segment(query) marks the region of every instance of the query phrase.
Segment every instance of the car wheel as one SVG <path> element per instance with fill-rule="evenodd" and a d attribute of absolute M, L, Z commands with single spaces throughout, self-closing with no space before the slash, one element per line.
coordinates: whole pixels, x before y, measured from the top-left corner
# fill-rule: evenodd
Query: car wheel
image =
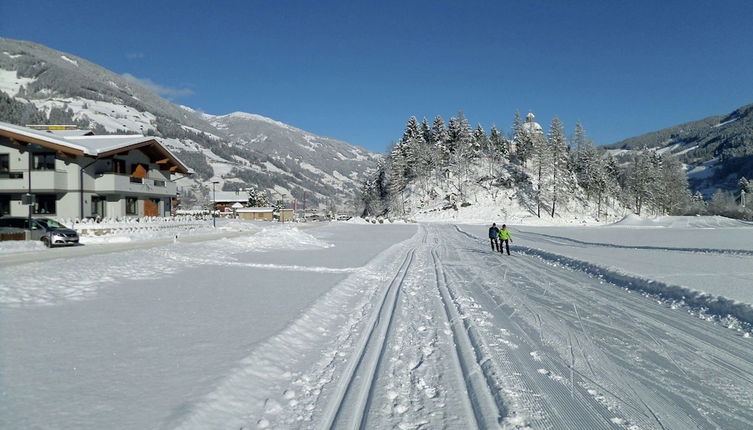
<path fill-rule="evenodd" d="M 49 238 L 45 237 L 42 237 L 41 240 L 47 248 L 51 247 L 51 244 Z"/>

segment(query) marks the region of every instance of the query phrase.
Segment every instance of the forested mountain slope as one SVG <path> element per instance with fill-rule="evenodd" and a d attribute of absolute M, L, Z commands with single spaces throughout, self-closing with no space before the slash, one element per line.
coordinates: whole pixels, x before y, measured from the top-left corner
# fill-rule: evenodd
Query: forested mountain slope
<path fill-rule="evenodd" d="M 720 115 L 678 125 L 624 140 L 604 147 L 618 158 L 623 157 L 643 148 L 654 148 L 660 152 L 675 155 L 688 166 L 688 176 L 691 189 L 709 197 L 718 189 L 737 192 L 739 179 L 744 177 L 750 180 L 753 176 L 753 103 L 739 108 L 726 115 Z"/>

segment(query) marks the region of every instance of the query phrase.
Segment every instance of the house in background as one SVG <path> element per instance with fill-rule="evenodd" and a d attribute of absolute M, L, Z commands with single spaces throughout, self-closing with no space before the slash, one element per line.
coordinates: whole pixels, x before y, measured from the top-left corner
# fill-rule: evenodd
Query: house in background
<path fill-rule="evenodd" d="M 250 195 L 248 191 L 237 191 L 213 191 L 211 195 L 214 209 L 215 210 L 222 212 L 232 213 L 232 208 L 235 203 L 239 203 L 246 207 L 249 205 Z"/>
<path fill-rule="evenodd" d="M 273 221 L 274 217 L 274 208 L 270 207 L 248 207 L 246 208 L 240 208 L 236 209 L 237 216 L 241 219 L 248 220 L 254 220 Z"/>
<path fill-rule="evenodd" d="M 176 197 L 175 175 L 189 175 L 193 172 L 154 137 L 138 135 L 105 135 L 97 136 L 86 130 L 76 130 L 66 126 L 37 126 L 37 129 L 0 122 L 0 215 L 28 216 L 30 203 L 33 214 L 61 218 L 148 216 L 170 216 L 172 198 Z"/>

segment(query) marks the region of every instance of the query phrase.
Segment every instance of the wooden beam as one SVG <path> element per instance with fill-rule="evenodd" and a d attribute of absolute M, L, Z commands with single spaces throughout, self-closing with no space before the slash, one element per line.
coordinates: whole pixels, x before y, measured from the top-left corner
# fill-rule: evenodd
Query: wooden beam
<path fill-rule="evenodd" d="M 159 160 L 154 163 L 160 165 L 163 164 L 167 164 L 171 161 L 170 158 L 165 158 L 163 159 Z"/>
<path fill-rule="evenodd" d="M 27 145 L 30 143 L 36 143 L 46 148 L 77 156 L 84 156 L 84 151 L 44 140 L 40 138 L 26 136 L 6 130 L 0 130 L 0 135 L 4 135 L 17 144 L 23 146 Z"/>

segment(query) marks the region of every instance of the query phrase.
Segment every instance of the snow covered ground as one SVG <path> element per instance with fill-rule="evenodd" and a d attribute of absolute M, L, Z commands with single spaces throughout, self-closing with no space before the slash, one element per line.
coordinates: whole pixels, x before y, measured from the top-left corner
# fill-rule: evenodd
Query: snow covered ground
<path fill-rule="evenodd" d="M 244 223 L 178 237 L 137 237 L 51 250 L 29 246 L 0 253 L 0 428 L 154 429 L 265 428 L 461 428 L 632 429 L 753 428 L 753 339 L 750 334 L 753 274 L 753 226 L 719 218 L 668 218 L 650 221 L 630 218 L 606 227 L 512 225 L 512 257 L 490 251 L 485 224 L 332 223 L 295 224 Z"/>

